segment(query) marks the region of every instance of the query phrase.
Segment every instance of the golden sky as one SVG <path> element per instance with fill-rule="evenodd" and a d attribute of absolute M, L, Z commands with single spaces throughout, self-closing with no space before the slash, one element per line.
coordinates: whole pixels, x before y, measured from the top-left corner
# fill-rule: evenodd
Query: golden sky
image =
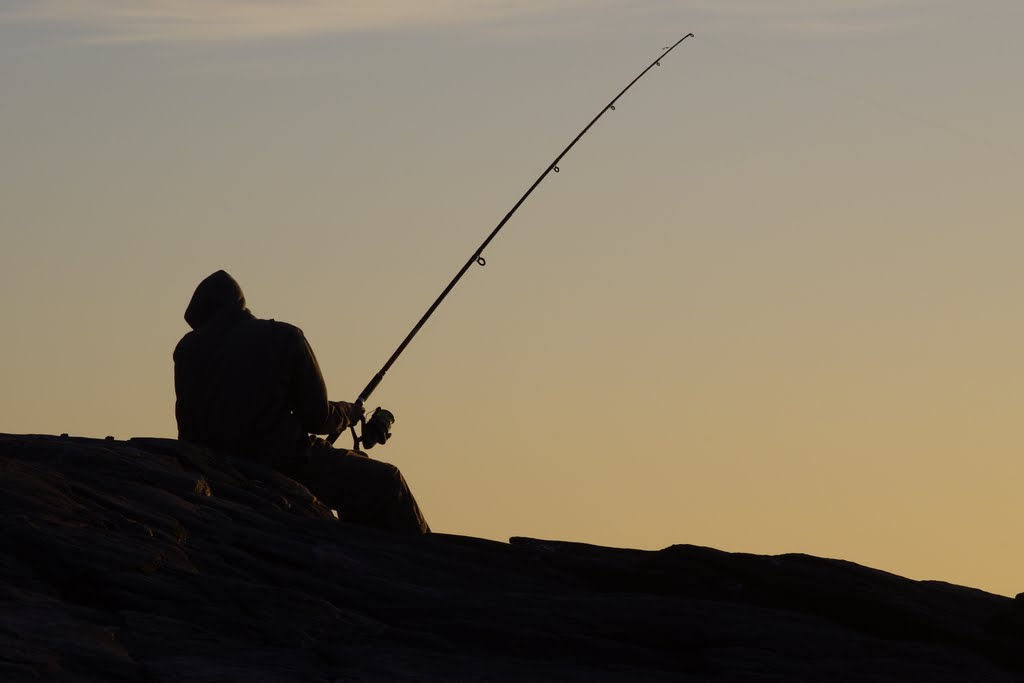
<path fill-rule="evenodd" d="M 302 3 L 174 0 L 13 0 L 0 9 L 2 298 L 4 352 L 0 361 L 0 432 L 174 437 L 171 350 L 187 328 L 181 315 L 197 282 L 222 267 L 238 279 L 255 314 L 299 324 L 314 346 L 334 398 L 351 401 L 499 219 L 580 128 L 667 44 L 695 33 L 604 117 L 518 213 L 421 333 L 370 400 L 397 413 L 395 439 L 373 455 L 401 466 L 435 530 L 497 538 L 526 534 L 648 549 L 686 542 L 754 553 L 802 552 L 851 560 L 916 578 L 947 580 L 1010 595 L 1022 591 L 1024 392 L 1021 201 L 1024 50 L 1016 34 L 1024 9 L 1017 0 L 815 0 L 311 1 Z"/>

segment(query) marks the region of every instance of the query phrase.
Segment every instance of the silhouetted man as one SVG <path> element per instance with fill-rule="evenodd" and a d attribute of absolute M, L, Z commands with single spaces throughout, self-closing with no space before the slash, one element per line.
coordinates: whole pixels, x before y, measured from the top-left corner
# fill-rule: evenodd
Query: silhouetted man
<path fill-rule="evenodd" d="M 181 339 L 174 351 L 176 410 L 179 439 L 206 446 L 227 454 L 266 464 L 299 481 L 328 506 L 338 510 L 341 520 L 401 532 L 426 533 L 430 530 L 399 469 L 389 464 L 373 460 L 358 452 L 336 449 L 324 440 L 310 435 L 329 434 L 348 428 L 362 417 L 362 407 L 349 403 L 329 401 L 318 361 L 300 329 L 286 323 L 256 318 L 248 311 L 240 285 L 222 269 L 203 280 L 198 286 L 183 316 L 192 329 Z"/>

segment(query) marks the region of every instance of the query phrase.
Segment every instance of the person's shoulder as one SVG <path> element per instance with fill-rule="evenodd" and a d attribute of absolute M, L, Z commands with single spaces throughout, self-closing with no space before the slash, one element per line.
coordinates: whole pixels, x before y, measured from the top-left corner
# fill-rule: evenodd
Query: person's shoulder
<path fill-rule="evenodd" d="M 277 334 L 284 336 L 289 336 L 300 337 L 304 336 L 302 330 L 298 327 L 292 324 L 274 319 L 254 319 L 254 322 L 265 328 L 273 330 Z"/>
<path fill-rule="evenodd" d="M 287 345 L 297 347 L 305 346 L 305 337 L 303 332 L 299 327 L 292 324 L 274 319 L 253 319 L 250 323 L 258 326 L 267 334 Z"/>

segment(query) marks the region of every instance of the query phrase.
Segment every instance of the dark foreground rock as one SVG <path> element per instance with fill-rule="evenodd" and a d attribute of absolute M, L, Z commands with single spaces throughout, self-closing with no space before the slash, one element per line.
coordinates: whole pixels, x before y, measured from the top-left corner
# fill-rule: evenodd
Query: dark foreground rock
<path fill-rule="evenodd" d="M 1017 601 L 945 583 L 913 581 L 850 563 L 801 555 L 753 556 L 682 545 L 654 552 L 515 538 L 508 544 L 440 534 L 412 540 L 341 524 L 301 486 L 268 470 L 169 440 L 136 438 L 127 442 L 0 434 L 0 681 L 268 682 L 273 681 L 425 680 L 884 681 L 1024 681 L 1024 611 Z"/>

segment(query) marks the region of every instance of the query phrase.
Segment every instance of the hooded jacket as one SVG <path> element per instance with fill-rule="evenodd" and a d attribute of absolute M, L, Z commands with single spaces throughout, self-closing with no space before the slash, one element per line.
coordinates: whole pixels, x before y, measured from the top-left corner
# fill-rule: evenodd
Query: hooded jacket
<path fill-rule="evenodd" d="M 179 439 L 206 446 L 228 454 L 265 463 L 300 454 L 309 443 L 309 434 L 331 434 L 343 421 L 338 407 L 330 403 L 319 365 L 300 328 L 284 323 L 256 318 L 248 311 L 240 285 L 222 269 L 203 280 L 196 289 L 183 317 L 193 330 L 183 337 L 174 349 L 175 409 Z"/>

